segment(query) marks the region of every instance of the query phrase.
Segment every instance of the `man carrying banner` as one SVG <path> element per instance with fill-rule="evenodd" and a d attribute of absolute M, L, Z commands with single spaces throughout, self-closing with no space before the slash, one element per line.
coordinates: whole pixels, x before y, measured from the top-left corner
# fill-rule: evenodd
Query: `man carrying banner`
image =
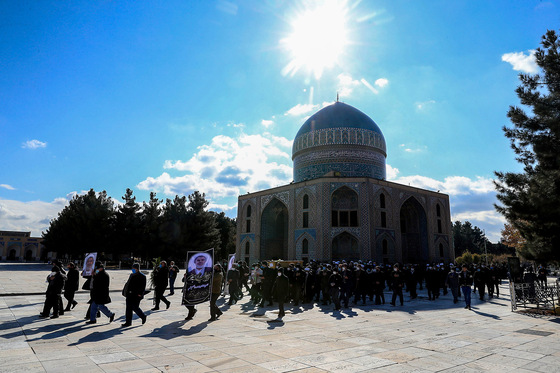
<path fill-rule="evenodd" d="M 203 252 L 187 252 L 187 271 L 183 278 L 184 283 L 183 292 L 183 298 L 182 302 L 187 308 L 189 312 L 186 318 L 187 321 L 192 319 L 197 311 L 194 306 L 205 301 L 209 300 L 211 295 L 213 282 L 213 249 Z"/>

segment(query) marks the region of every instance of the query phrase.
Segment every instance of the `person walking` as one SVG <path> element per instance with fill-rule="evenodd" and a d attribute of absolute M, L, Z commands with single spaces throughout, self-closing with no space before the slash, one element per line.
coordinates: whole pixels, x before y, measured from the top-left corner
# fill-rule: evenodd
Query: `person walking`
<path fill-rule="evenodd" d="M 92 279 L 91 301 L 90 319 L 85 324 L 95 324 L 97 321 L 97 312 L 99 310 L 108 317 L 110 324 L 114 319 L 115 313 L 111 312 L 106 305 L 112 302 L 109 295 L 110 277 L 106 272 L 102 263 L 98 262 L 95 268 L 95 272 Z"/>
<path fill-rule="evenodd" d="M 401 272 L 398 265 L 399 264 L 395 264 L 391 277 L 392 288 L 393 292 L 391 304 L 393 306 L 395 306 L 397 297 L 399 297 L 400 305 L 403 306 L 403 294 L 402 289 L 403 291 L 404 280 Z"/>
<path fill-rule="evenodd" d="M 459 285 L 464 296 L 465 302 L 465 309 L 471 309 L 471 291 L 472 291 L 471 287 L 473 283 L 473 277 L 472 273 L 468 269 L 466 264 L 462 265 L 462 270 L 459 275 Z"/>
<path fill-rule="evenodd" d="M 74 308 L 78 304 L 74 299 L 75 293 L 79 288 L 79 272 L 76 268 L 75 264 L 73 262 L 69 262 L 67 268 L 68 270 L 67 275 L 67 279 L 64 286 L 64 297 L 68 302 L 66 307 L 63 311 L 67 312 Z"/>
<path fill-rule="evenodd" d="M 446 286 L 450 288 L 453 298 L 453 302 L 455 305 L 458 301 L 459 293 L 459 268 L 450 267 L 450 270 L 446 278 Z"/>
<path fill-rule="evenodd" d="M 158 267 L 154 271 L 153 279 L 155 288 L 154 290 L 155 300 L 155 306 L 152 311 L 160 310 L 159 305 L 162 300 L 166 305 L 167 310 L 170 306 L 170 301 L 168 301 L 164 295 L 164 293 L 168 285 L 169 275 L 169 270 L 166 261 L 161 261 Z"/>
<path fill-rule="evenodd" d="M 180 270 L 175 264 L 174 261 L 171 261 L 169 267 L 169 285 L 170 293 L 167 295 L 170 296 L 174 295 L 174 284 Z"/>
<path fill-rule="evenodd" d="M 48 318 L 52 307 L 53 311 L 52 319 L 58 318 L 60 313 L 62 310 L 60 306 L 62 302 L 61 298 L 61 294 L 64 286 L 65 280 L 65 276 L 60 272 L 60 268 L 55 265 L 52 269 L 50 274 L 47 276 L 48 288 L 47 286 L 46 297 L 43 309 L 39 316 L 42 318 Z"/>
<path fill-rule="evenodd" d="M 232 267 L 228 272 L 227 277 L 228 287 L 230 296 L 228 304 L 229 305 L 235 304 L 241 298 L 240 294 L 241 290 L 240 285 L 240 273 L 237 268 L 237 264 L 233 262 Z"/>
<path fill-rule="evenodd" d="M 145 324 L 147 317 L 139 306 L 141 300 L 143 299 L 146 287 L 146 276 L 141 272 L 139 263 L 134 263 L 132 266 L 132 271 L 123 289 L 122 294 L 126 299 L 125 322 L 121 327 L 128 327 L 132 325 L 132 313 L 135 312 L 142 321 L 142 324 Z"/>
<path fill-rule="evenodd" d="M 277 277 L 274 282 L 272 292 L 276 297 L 279 304 L 279 309 L 278 318 L 281 318 L 285 316 L 284 304 L 289 297 L 290 285 L 288 277 L 284 274 L 284 270 L 281 266 L 277 270 Z"/>
<path fill-rule="evenodd" d="M 329 277 L 328 281 L 329 287 L 329 295 L 333 302 L 335 306 L 335 310 L 337 311 L 341 309 L 340 292 L 341 286 L 343 281 L 342 277 L 338 272 L 336 267 L 332 270 L 332 274 Z"/>
<path fill-rule="evenodd" d="M 207 321 L 215 321 L 224 313 L 217 307 L 216 302 L 220 295 L 222 290 L 223 276 L 222 269 L 220 264 L 216 264 L 214 267 L 214 271 L 212 285 L 212 290 L 210 302 L 210 319 Z"/>

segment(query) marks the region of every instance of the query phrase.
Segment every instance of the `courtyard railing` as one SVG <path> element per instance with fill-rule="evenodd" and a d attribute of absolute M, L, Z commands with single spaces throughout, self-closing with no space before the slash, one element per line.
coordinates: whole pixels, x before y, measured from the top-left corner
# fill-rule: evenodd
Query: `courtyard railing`
<path fill-rule="evenodd" d="M 555 283 L 542 284 L 538 282 L 530 283 L 518 283 L 510 282 L 511 306 L 513 311 L 517 311 L 520 307 L 528 310 L 551 311 L 556 315 L 556 314 L 560 313 L 560 284 L 557 280 Z"/>

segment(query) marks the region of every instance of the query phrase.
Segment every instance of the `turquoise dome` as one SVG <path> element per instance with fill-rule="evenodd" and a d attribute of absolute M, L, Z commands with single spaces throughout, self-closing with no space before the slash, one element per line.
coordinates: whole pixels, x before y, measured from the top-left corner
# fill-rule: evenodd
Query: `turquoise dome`
<path fill-rule="evenodd" d="M 382 132 L 376 123 L 368 116 L 359 110 L 351 106 L 341 102 L 337 102 L 325 107 L 307 119 L 301 127 L 296 136 L 296 139 L 303 134 L 311 131 L 332 128 L 338 128 L 340 127 L 365 129 L 373 131 L 383 136 Z"/>
<path fill-rule="evenodd" d="M 386 176 L 386 145 L 384 137 L 378 125 L 368 116 L 356 108 L 341 102 L 337 102 L 320 110 L 304 122 L 294 140 L 292 152 L 292 159 L 294 163 L 294 181 L 297 182 L 314 179 L 325 176 L 334 175 L 342 177 L 366 177 L 384 180 Z"/>

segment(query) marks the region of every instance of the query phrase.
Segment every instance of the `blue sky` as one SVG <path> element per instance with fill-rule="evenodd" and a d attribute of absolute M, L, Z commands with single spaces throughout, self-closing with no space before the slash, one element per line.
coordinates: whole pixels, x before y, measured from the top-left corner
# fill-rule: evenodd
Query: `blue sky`
<path fill-rule="evenodd" d="M 494 210 L 493 171 L 520 171 L 501 128 L 510 124 L 506 116 L 509 105 L 519 104 L 514 92 L 520 72 L 537 72 L 531 52 L 538 47 L 542 35 L 559 24 L 560 4 L 555 1 L 246 1 L 34 1 L 0 1 L 0 229 L 25 230 L 39 236 L 72 196 L 91 189 L 104 190 L 118 202 L 129 187 L 141 202 L 153 191 L 162 199 L 199 190 L 206 193 L 213 209 L 236 216 L 237 195 L 288 183 L 292 180 L 291 141 L 306 118 L 340 95 L 340 99 L 366 113 L 381 127 L 387 143 L 388 180 L 450 194 L 452 220 L 468 220 L 485 230 L 492 241 L 498 241 L 504 221 Z M 301 31 L 301 23 L 313 26 L 315 40 Z M 337 11 L 325 13 L 333 5 Z"/>

